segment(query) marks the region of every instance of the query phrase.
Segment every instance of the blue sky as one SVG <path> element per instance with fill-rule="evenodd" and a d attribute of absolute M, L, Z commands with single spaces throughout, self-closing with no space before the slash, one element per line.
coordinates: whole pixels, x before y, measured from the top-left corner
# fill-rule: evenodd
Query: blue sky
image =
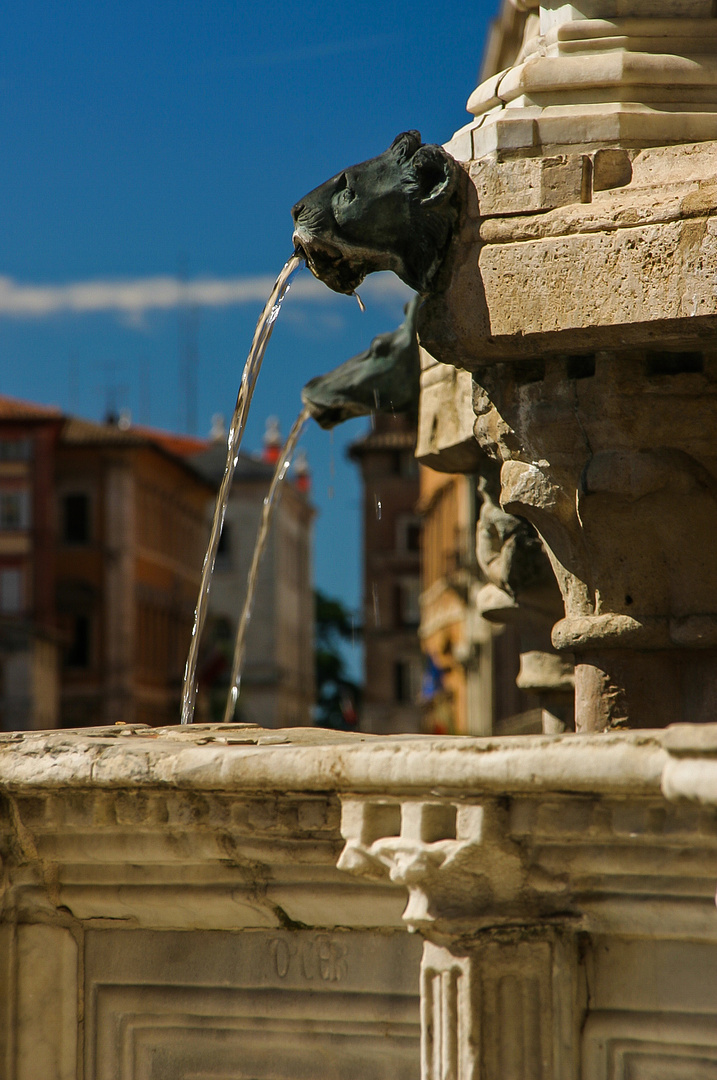
<path fill-rule="evenodd" d="M 198 356 L 198 432 L 207 433 L 213 413 L 230 413 L 263 294 L 292 250 L 290 208 L 303 194 L 344 167 L 383 151 L 399 131 L 417 127 L 425 141 L 444 142 L 468 120 L 464 104 L 476 83 L 488 23 L 498 0 L 458 4 L 387 2 L 252 5 L 221 0 L 121 0 L 22 1 L 0 13 L 0 373 L 0 391 L 100 418 L 109 399 L 141 421 L 181 431 L 186 415 L 180 381 L 180 319 L 173 293 L 177 272 L 204 282 L 196 329 Z M 362 291 L 369 312 L 311 282 L 305 269 L 284 306 L 258 383 L 244 449 L 258 449 L 267 415 L 277 414 L 286 434 L 297 412 L 302 384 L 362 349 L 376 335 L 401 321 L 402 291 L 394 284 L 367 283 Z M 333 440 L 334 498 L 329 499 L 331 439 L 312 424 L 303 439 L 313 472 L 317 518 L 315 575 L 318 586 L 358 608 L 360 600 L 359 488 L 354 466 L 345 461 L 345 446 L 365 430 L 365 421 L 337 427 Z"/>

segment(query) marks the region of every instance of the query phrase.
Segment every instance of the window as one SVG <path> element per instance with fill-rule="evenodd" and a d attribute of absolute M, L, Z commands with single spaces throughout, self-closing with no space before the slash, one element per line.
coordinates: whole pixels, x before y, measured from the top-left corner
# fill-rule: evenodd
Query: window
<path fill-rule="evenodd" d="M 397 517 L 396 528 L 396 546 L 398 551 L 416 553 L 420 551 L 421 526 L 421 520 L 418 516 L 404 514 Z"/>
<path fill-rule="evenodd" d="M 394 699 L 397 703 L 415 703 L 421 688 L 421 670 L 420 665 L 417 661 L 407 660 L 394 661 L 393 669 Z"/>
<path fill-rule="evenodd" d="M 6 491 L 0 492 L 0 529 L 9 531 L 29 528 L 28 495 L 26 491 Z"/>
<path fill-rule="evenodd" d="M 0 571 L 0 614 L 17 614 L 23 610 L 22 570 L 18 568 L 5 568 Z"/>
<path fill-rule="evenodd" d="M 32 445 L 30 439 L 6 439 L 0 439 L 0 460 L 5 461 L 25 461 L 31 459 Z"/>
<path fill-rule="evenodd" d="M 66 666 L 76 668 L 88 668 L 90 664 L 90 618 L 85 615 L 78 615 L 73 618 L 72 631 L 73 635 L 66 656 Z"/>
<path fill-rule="evenodd" d="M 232 539 L 232 528 L 231 524 L 225 521 L 221 533 L 217 550 L 216 563 L 215 565 L 218 572 L 229 572 L 232 568 L 232 554 L 233 550 Z"/>
<path fill-rule="evenodd" d="M 401 703 L 408 701 L 408 685 L 409 681 L 407 665 L 403 662 L 399 661 L 394 663 L 394 701 Z"/>
<path fill-rule="evenodd" d="M 404 578 L 395 587 L 396 624 L 399 626 L 414 627 L 418 626 L 420 622 L 420 578 Z"/>
<path fill-rule="evenodd" d="M 73 493 L 64 496 L 62 500 L 62 533 L 63 541 L 67 544 L 87 544 L 90 539 L 90 504 L 89 497 L 83 493 Z"/>

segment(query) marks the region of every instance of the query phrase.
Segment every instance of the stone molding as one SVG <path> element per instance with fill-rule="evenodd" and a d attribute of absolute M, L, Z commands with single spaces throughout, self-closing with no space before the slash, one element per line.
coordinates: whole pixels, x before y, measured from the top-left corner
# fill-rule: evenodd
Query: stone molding
<path fill-rule="evenodd" d="M 717 915 L 712 906 L 716 880 L 717 822 L 712 808 L 672 807 L 660 797 L 629 802 L 607 799 L 592 800 L 554 794 L 551 799 L 520 796 L 500 800 L 476 797 L 459 804 L 448 799 L 400 800 L 343 797 L 342 831 L 346 843 L 337 865 L 356 876 L 404 885 L 409 893 L 403 918 L 408 927 L 435 941 L 465 940 L 487 928 L 515 925 L 544 927 L 557 920 L 586 932 L 641 933 L 660 936 L 667 908 L 659 894 L 680 893 L 679 902 L 673 898 L 665 936 L 676 937 L 703 936 L 717 943 Z M 645 896 L 645 880 L 653 882 L 653 897 Z"/>
<path fill-rule="evenodd" d="M 558 148 L 607 144 L 638 147 L 717 138 L 717 83 L 714 54 L 717 49 L 717 25 L 710 0 L 660 5 L 663 11 L 642 13 L 636 5 L 595 2 L 578 8 L 551 0 L 540 4 L 540 20 L 531 17 L 526 21 L 522 48 L 513 66 L 486 79 L 470 96 L 466 108 L 476 118 L 453 137 L 446 148 L 462 161 L 494 153 L 517 156 Z"/>
<path fill-rule="evenodd" d="M 97 796 L 106 791 L 130 789 L 135 797 L 148 789 L 167 792 L 227 792 L 234 796 L 259 793 L 262 800 L 277 793 L 381 793 L 398 790 L 420 794 L 436 789 L 457 794 L 478 791 L 499 794 L 559 790 L 576 793 L 649 795 L 659 793 L 661 772 L 667 758 L 662 731 L 604 733 L 592 736 L 544 736 L 475 738 L 404 735 L 382 737 L 298 728 L 269 731 L 249 725 L 196 725 L 166 728 L 131 725 L 124 727 L 0 734 L 0 791 L 10 795 L 57 792 L 64 803 L 70 790 L 90 790 Z"/>

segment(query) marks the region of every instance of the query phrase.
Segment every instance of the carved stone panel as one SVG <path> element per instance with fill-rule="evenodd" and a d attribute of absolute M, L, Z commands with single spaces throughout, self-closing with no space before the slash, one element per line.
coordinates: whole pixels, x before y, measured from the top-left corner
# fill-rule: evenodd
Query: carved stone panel
<path fill-rule="evenodd" d="M 636 940 L 607 937 L 595 937 L 587 956 L 588 988 L 591 1007 L 583 1032 L 583 1080 L 709 1080 L 717 1079 L 717 946 L 704 943 Z"/>
<path fill-rule="evenodd" d="M 87 932 L 85 953 L 86 1007 L 85 1076 L 100 1080 L 301 1080 L 354 1078 L 369 1075 L 380 1080 L 414 1080 L 418 1072 L 419 1046 L 418 975 L 420 942 L 402 933 L 379 936 L 356 932 L 274 931 L 205 933 L 107 930 Z"/>

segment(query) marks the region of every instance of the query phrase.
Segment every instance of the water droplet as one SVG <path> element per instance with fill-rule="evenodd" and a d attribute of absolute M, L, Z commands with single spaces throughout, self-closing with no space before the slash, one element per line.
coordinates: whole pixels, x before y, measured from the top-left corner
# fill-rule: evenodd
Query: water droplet
<path fill-rule="evenodd" d="M 354 291 L 353 293 L 358 303 L 360 309 L 362 313 L 366 313 L 366 307 L 364 303 L 358 293 L 358 292 Z"/>
<path fill-rule="evenodd" d="M 376 519 L 380 522 L 382 515 L 382 504 L 380 499 L 375 495 L 374 496 L 375 501 Z"/>

